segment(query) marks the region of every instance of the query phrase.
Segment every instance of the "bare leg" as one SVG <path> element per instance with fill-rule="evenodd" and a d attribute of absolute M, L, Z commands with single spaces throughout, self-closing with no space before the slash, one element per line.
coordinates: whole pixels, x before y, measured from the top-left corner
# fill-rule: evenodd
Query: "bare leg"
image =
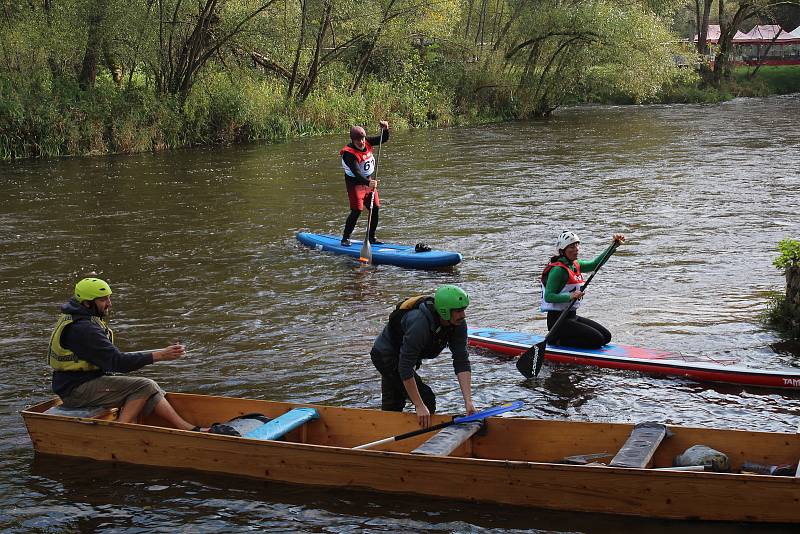
<path fill-rule="evenodd" d="M 195 426 L 182 418 L 169 403 L 166 399 L 162 399 L 155 407 L 154 410 L 155 414 L 168 422 L 176 428 L 183 430 L 192 430 Z"/>
<path fill-rule="evenodd" d="M 130 423 L 136 420 L 144 407 L 148 399 L 146 397 L 130 400 L 123 405 L 117 420 L 123 423 Z"/>

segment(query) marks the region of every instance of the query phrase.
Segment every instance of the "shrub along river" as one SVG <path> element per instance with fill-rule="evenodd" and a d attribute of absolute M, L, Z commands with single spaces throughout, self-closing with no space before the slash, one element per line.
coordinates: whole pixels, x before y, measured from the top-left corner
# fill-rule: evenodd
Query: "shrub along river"
<path fill-rule="evenodd" d="M 171 391 L 375 408 L 380 404 L 379 378 L 367 355 L 395 302 L 447 282 L 462 285 L 471 295 L 468 324 L 545 333 L 537 279 L 560 231 L 571 228 L 582 236 L 582 258 L 595 257 L 617 231 L 629 239 L 592 282 L 581 313 L 608 326 L 619 343 L 739 360 L 752 367 L 800 366 L 796 355 L 782 349 L 781 338 L 758 321 L 771 292 L 784 290 L 783 274 L 771 265 L 782 237 L 800 238 L 798 159 L 800 144 L 800 95 L 699 106 L 585 107 L 560 110 L 552 120 L 441 130 L 396 132 L 382 150 L 378 171 L 383 202 L 379 238 L 460 251 L 465 260 L 452 271 L 430 272 L 383 266 L 363 268 L 350 259 L 305 249 L 293 237 L 300 229 L 340 234 L 348 209 L 337 152 L 347 135 L 306 139 L 275 145 L 188 150 L 151 155 L 18 162 L 0 167 L 0 270 L 3 377 L 0 384 L 0 528 L 9 532 L 289 531 L 318 532 L 497 532 L 523 530 L 617 532 L 623 529 L 668 530 L 675 523 L 514 508 L 267 483 L 204 474 L 35 456 L 18 410 L 51 396 L 44 351 L 58 309 L 82 274 L 96 270 L 114 289 L 112 323 L 122 350 L 158 348 L 181 338 L 190 352 L 185 359 L 139 370 Z M 800 394 L 711 384 L 586 367 L 546 364 L 538 380 L 525 384 L 511 362 L 490 353 L 472 350 L 473 390 L 479 409 L 520 398 L 527 402 L 521 416 L 588 421 L 659 422 L 792 433 L 800 422 Z M 463 407 L 448 355 L 424 364 L 420 374 L 438 392 L 440 411 L 459 414 Z M 689 523 L 679 527 L 694 532 L 755 532 L 754 527 Z M 354 237 L 364 236 L 362 219 Z"/>

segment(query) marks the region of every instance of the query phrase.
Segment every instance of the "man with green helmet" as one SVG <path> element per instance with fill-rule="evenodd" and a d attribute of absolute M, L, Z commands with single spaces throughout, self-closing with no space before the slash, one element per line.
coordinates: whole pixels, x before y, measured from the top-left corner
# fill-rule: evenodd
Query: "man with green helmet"
<path fill-rule="evenodd" d="M 413 403 L 420 425 L 426 427 L 430 425 L 430 415 L 436 411 L 436 396 L 429 386 L 424 383 L 416 372 L 424 359 L 431 359 L 439 355 L 445 347 L 449 346 L 453 360 L 453 364 L 468 415 L 476 412 L 471 396 L 471 369 L 467 351 L 467 328 L 465 320 L 465 310 L 469 304 L 469 297 L 463 289 L 454 285 L 443 285 L 438 288 L 433 297 L 416 296 L 399 303 L 390 316 L 388 323 L 375 341 L 371 353 L 371 360 L 381 375 L 382 409 L 389 411 L 402 411 L 408 399 Z"/>
<path fill-rule="evenodd" d="M 105 281 L 95 277 L 86 277 L 76 284 L 73 297 L 61 307 L 61 313 L 51 336 L 48 354 L 48 363 L 53 368 L 52 389 L 62 400 L 64 407 L 79 408 L 89 406 L 121 407 L 117 421 L 126 423 L 135 422 L 140 415 L 147 415 L 153 412 L 176 428 L 186 430 L 201 430 L 182 418 L 166 400 L 164 391 L 151 379 L 113 375 L 110 373 L 128 373 L 158 361 L 167 361 L 181 358 L 185 353 L 184 347 L 178 343 L 153 352 L 122 352 L 115 346 L 113 333 L 106 323 L 111 304 L 112 290 Z"/>

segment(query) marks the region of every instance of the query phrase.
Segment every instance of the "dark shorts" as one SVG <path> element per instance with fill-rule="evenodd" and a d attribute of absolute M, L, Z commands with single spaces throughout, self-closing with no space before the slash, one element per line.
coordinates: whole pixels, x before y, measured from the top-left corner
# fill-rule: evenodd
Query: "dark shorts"
<path fill-rule="evenodd" d="M 79 385 L 72 390 L 68 395 L 61 397 L 64 406 L 68 408 L 81 408 L 89 406 L 101 406 L 110 408 L 123 406 L 128 401 L 144 398 L 148 399 L 141 413 L 143 415 L 149 415 L 160 401 L 164 399 L 165 393 L 156 382 L 147 378 L 109 375 L 99 377 Z"/>
<path fill-rule="evenodd" d="M 370 195 L 373 191 L 368 185 L 352 185 L 347 182 L 347 190 L 350 207 L 352 209 L 361 211 L 368 207 L 369 207 Z M 380 200 L 377 190 L 375 190 L 375 196 L 374 205 L 380 208 Z"/>

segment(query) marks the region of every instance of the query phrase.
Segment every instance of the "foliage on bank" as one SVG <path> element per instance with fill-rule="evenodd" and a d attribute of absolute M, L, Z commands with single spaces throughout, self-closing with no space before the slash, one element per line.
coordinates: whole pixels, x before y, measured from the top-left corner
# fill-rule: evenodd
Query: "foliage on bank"
<path fill-rule="evenodd" d="M 784 295 L 777 294 L 771 300 L 768 306 L 766 318 L 768 322 L 794 338 L 800 338 L 800 241 L 787 238 L 779 242 L 778 249 L 780 254 L 773 262 L 775 267 L 784 271 L 786 279 L 786 291 Z"/>
<path fill-rule="evenodd" d="M 668 30 L 677 0 L 564 2 L 545 0 L 541 2 L 448 0 L 422 4 L 409 0 L 306 0 L 295 4 L 264 0 L 201 0 L 193 4 L 179 0 L 64 0 L 40 3 L 5 3 L 0 33 L 0 159 L 51 156 L 141 152 L 207 144 L 281 140 L 304 135 L 345 131 L 353 122 L 369 126 L 385 117 L 397 128 L 439 126 L 548 116 L 562 105 L 580 103 L 716 102 L 736 97 L 800 91 L 800 67 L 762 67 L 753 79 L 745 69 L 721 86 L 704 87 L 696 71 L 676 66 L 675 57 L 685 58 L 691 65 L 698 59 Z"/>
<path fill-rule="evenodd" d="M 723 81 L 717 86 L 706 84 L 695 70 L 684 69 L 668 82 L 664 83 L 659 93 L 644 103 L 701 103 L 706 104 L 723 102 L 739 97 L 762 97 L 800 93 L 800 64 L 790 66 L 761 66 L 756 75 L 752 75 L 753 67 L 738 67 L 734 70 L 732 79 Z M 636 103 L 624 94 L 612 93 L 591 93 L 586 95 L 584 101 L 598 103 L 629 104 Z"/>
<path fill-rule="evenodd" d="M 565 4 L 556 0 L 532 3 L 509 0 L 483 3 L 463 0 L 422 3 L 411 0 L 305 0 L 294 4 L 271 0 L 202 0 L 190 4 L 180 0 L 64 0 L 40 3 L 6 2 L 0 25 L 0 155 L 3 159 L 156 150 L 201 144 L 280 139 L 317 132 L 342 131 L 351 123 L 371 124 L 383 117 L 402 128 L 547 116 L 561 105 L 583 100 L 587 93 L 623 95 L 632 102 L 653 101 L 665 85 L 673 84 L 682 74 L 673 62 L 675 40 L 668 28 L 675 0 L 602 0 Z"/>
<path fill-rule="evenodd" d="M 31 90 L 9 92 L 10 97 L 0 101 L 0 157 L 7 159 L 44 156 L 91 155 L 153 151 L 200 145 L 240 143 L 257 140 L 280 141 L 291 138 L 344 130 L 348 124 L 361 123 L 372 129 L 377 117 L 389 117 L 398 128 L 431 126 L 454 123 L 456 119 L 449 107 L 439 104 L 445 99 L 433 97 L 429 103 L 423 103 L 408 92 L 398 92 L 389 82 L 371 81 L 362 93 L 353 94 L 331 89 L 317 92 L 301 104 L 283 98 L 280 87 L 272 81 L 250 77 L 245 72 L 235 80 L 219 72 L 205 78 L 182 104 L 175 97 L 158 97 L 145 88 L 131 85 L 119 88 L 108 78 L 101 77 L 91 92 L 81 91 L 74 81 L 56 83 Z"/>

